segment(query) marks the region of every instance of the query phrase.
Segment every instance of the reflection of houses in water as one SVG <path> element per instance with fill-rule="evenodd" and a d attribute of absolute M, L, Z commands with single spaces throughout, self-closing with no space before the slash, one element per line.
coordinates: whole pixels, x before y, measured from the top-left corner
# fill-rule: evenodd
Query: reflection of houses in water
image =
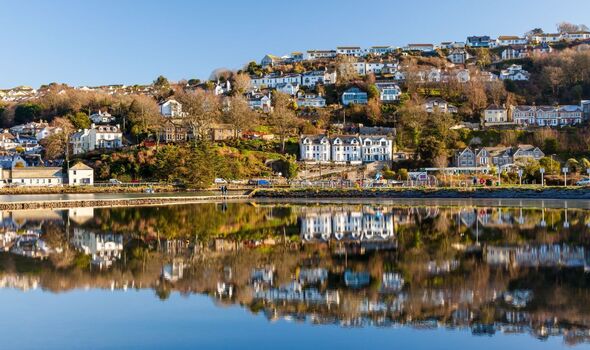
<path fill-rule="evenodd" d="M 385 272 L 382 276 L 382 284 L 381 291 L 385 293 L 397 293 L 402 289 L 405 282 L 401 274 L 393 272 Z"/>
<path fill-rule="evenodd" d="M 40 233 L 32 231 L 28 231 L 25 233 L 17 236 L 10 250 L 14 254 L 32 258 L 45 258 L 53 251 L 40 237 Z"/>
<path fill-rule="evenodd" d="M 18 289 L 22 291 L 33 290 L 37 289 L 39 285 L 40 279 L 38 276 L 25 274 L 20 275 L 18 274 L 7 274 L 0 276 L 0 289 L 4 289 L 9 288 L 14 289 Z"/>
<path fill-rule="evenodd" d="M 367 272 L 356 272 L 348 270 L 344 272 L 344 281 L 346 286 L 353 288 L 361 288 L 369 285 L 370 281 L 370 274 Z"/>
<path fill-rule="evenodd" d="M 304 241 L 327 241 L 331 239 L 342 240 L 367 241 L 374 240 L 386 240 L 394 237 L 394 226 L 393 215 L 389 212 L 378 209 L 368 208 L 363 208 L 363 211 L 353 210 L 331 211 L 305 211 L 301 218 L 301 235 Z"/>
<path fill-rule="evenodd" d="M 9 251 L 11 247 L 12 247 L 18 236 L 18 234 L 13 230 L 7 229 L 5 230 L 0 230 L 0 251 Z"/>
<path fill-rule="evenodd" d="M 445 274 L 455 270 L 459 267 L 459 261 L 454 259 L 450 260 L 436 261 L 431 261 L 427 263 L 426 268 L 427 272 L 431 274 L 436 275 Z"/>
<path fill-rule="evenodd" d="M 108 268 L 116 261 L 120 259 L 123 251 L 123 235 L 114 233 L 99 233 L 82 228 L 76 227 L 74 229 L 74 245 L 85 254 L 91 255 L 91 263 L 100 268 Z"/>
<path fill-rule="evenodd" d="M 328 276 L 328 270 L 324 268 L 301 268 L 298 274 L 298 278 L 301 283 L 308 284 L 312 284 L 323 283 L 327 280 Z"/>
<path fill-rule="evenodd" d="M 68 209 L 68 218 L 72 221 L 80 225 L 81 225 L 89 221 L 94 218 L 94 208 L 92 207 L 77 207 L 79 208 L 74 208 Z"/>
<path fill-rule="evenodd" d="M 218 298 L 223 299 L 228 298 L 226 299 L 231 299 L 233 295 L 234 289 L 234 285 L 230 283 L 222 282 L 218 282 L 217 284 L 216 295 Z"/>
<path fill-rule="evenodd" d="M 171 282 L 175 282 L 183 278 L 184 266 L 184 261 L 181 259 L 174 259 L 171 263 L 165 264 L 162 269 L 161 275 L 163 279 Z"/>
<path fill-rule="evenodd" d="M 322 292 L 315 288 L 303 288 L 302 284 L 296 281 L 293 281 L 277 288 L 261 288 L 255 291 L 254 298 L 264 300 L 270 302 L 284 301 L 285 302 L 301 302 L 311 304 L 327 305 L 340 303 L 340 297 L 338 291 L 334 290 L 330 290 Z"/>
<path fill-rule="evenodd" d="M 485 250 L 485 254 L 486 262 L 491 265 L 519 266 L 526 267 L 535 267 L 540 266 L 553 267 L 557 266 L 572 267 L 586 267 L 588 266 L 586 253 L 584 247 L 554 244 L 548 245 L 530 246 L 528 245 L 509 247 L 488 246 Z"/>

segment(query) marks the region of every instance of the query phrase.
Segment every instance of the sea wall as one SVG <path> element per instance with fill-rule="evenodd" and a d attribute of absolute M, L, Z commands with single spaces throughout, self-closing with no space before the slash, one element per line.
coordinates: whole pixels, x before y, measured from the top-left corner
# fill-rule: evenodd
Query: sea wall
<path fill-rule="evenodd" d="M 565 188 L 561 187 L 531 188 L 486 188 L 464 189 L 444 188 L 440 189 L 428 188 L 419 188 L 367 189 L 258 189 L 253 193 L 253 197 L 258 198 L 376 198 L 445 198 L 453 199 L 476 198 L 505 199 L 590 199 L 590 188 L 571 187 Z"/>

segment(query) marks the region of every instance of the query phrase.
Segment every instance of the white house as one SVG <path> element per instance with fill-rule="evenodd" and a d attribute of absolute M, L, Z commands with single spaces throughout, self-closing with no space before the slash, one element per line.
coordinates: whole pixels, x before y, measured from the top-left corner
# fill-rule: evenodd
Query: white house
<path fill-rule="evenodd" d="M 364 54 L 363 50 L 359 47 L 355 46 L 345 46 L 341 47 L 337 47 L 335 52 L 339 55 L 349 56 L 358 57 L 362 56 Z"/>
<path fill-rule="evenodd" d="M 81 162 L 78 162 L 73 166 L 68 169 L 68 186 L 92 186 L 94 181 L 94 170 L 90 167 Z"/>
<path fill-rule="evenodd" d="M 391 139 L 384 136 L 361 136 L 361 153 L 363 162 L 380 161 L 389 161 L 392 159 L 393 143 Z"/>
<path fill-rule="evenodd" d="M 122 134 L 119 125 L 98 125 L 92 124 L 91 129 L 81 129 L 74 133 L 70 138 L 70 142 L 72 145 L 73 154 L 81 154 L 98 149 L 114 149 L 122 147 Z"/>
<path fill-rule="evenodd" d="M 330 142 L 327 136 L 323 135 L 307 135 L 301 137 L 299 142 L 300 146 L 300 159 L 303 161 L 310 161 L 327 162 L 331 160 L 330 146 Z"/>
<path fill-rule="evenodd" d="M 271 54 L 267 54 L 261 59 L 260 64 L 263 67 L 273 66 L 281 63 L 285 60 L 281 57 L 279 57 Z"/>
<path fill-rule="evenodd" d="M 283 93 L 293 96 L 296 95 L 299 90 L 300 86 L 298 83 L 291 83 L 287 82 L 289 83 L 281 83 L 276 85 L 276 90 Z"/>
<path fill-rule="evenodd" d="M 322 95 L 310 94 L 300 94 L 297 99 L 296 102 L 298 107 L 301 108 L 306 107 L 310 107 L 321 108 L 326 106 L 326 99 L 321 96 Z"/>
<path fill-rule="evenodd" d="M 62 128 L 58 127 L 57 127 L 46 126 L 36 132 L 35 137 L 37 141 L 39 141 L 48 137 L 63 132 Z"/>
<path fill-rule="evenodd" d="M 543 33 L 541 34 L 536 34 L 531 37 L 531 41 L 533 41 L 539 43 L 555 43 L 564 40 L 564 36 L 560 33 Z"/>
<path fill-rule="evenodd" d="M 162 116 L 169 118 L 181 118 L 185 116 L 185 114 L 182 110 L 182 104 L 174 99 L 170 99 L 160 104 L 160 112 Z"/>
<path fill-rule="evenodd" d="M 214 94 L 218 96 L 221 95 L 227 94 L 231 92 L 231 84 L 229 80 L 227 80 L 223 83 L 220 83 L 218 80 L 217 82 L 214 89 Z"/>
<path fill-rule="evenodd" d="M 368 49 L 368 53 L 377 56 L 383 55 L 394 51 L 395 50 L 393 47 L 389 46 L 373 46 Z"/>
<path fill-rule="evenodd" d="M 374 85 L 379 89 L 380 95 L 380 100 L 385 103 L 390 102 L 394 102 L 399 100 L 401 94 L 401 90 L 399 86 L 395 83 L 383 82 L 378 82 Z"/>
<path fill-rule="evenodd" d="M 110 113 L 99 110 L 98 112 L 90 115 L 89 118 L 93 123 L 100 124 L 107 124 L 111 123 L 115 121 L 115 117 L 110 114 Z"/>
<path fill-rule="evenodd" d="M 516 124 L 524 126 L 532 125 L 543 126 L 563 126 L 576 125 L 582 123 L 583 119 L 583 108 L 579 105 L 563 105 L 559 106 L 515 106 L 513 110 L 513 119 Z"/>
<path fill-rule="evenodd" d="M 586 31 L 577 31 L 575 32 L 565 33 L 563 36 L 565 40 L 570 41 L 585 40 L 590 39 L 590 32 Z"/>
<path fill-rule="evenodd" d="M 306 58 L 309 60 L 323 59 L 330 58 L 335 58 L 337 54 L 336 50 L 308 50 L 306 54 Z"/>
<path fill-rule="evenodd" d="M 445 100 L 441 98 L 435 97 L 433 98 L 428 98 L 425 102 L 423 106 L 426 112 L 431 113 L 437 111 L 444 113 L 458 113 L 458 108 L 450 104 Z"/>
<path fill-rule="evenodd" d="M 526 45 L 529 41 L 525 38 L 520 37 L 516 36 L 499 36 L 496 40 L 496 46 L 500 47 L 500 46 L 521 45 Z"/>
<path fill-rule="evenodd" d="M 508 47 L 501 52 L 501 56 L 502 60 L 506 60 L 519 59 L 525 58 L 529 56 L 529 53 L 525 46 L 513 46 L 509 47 Z"/>
<path fill-rule="evenodd" d="M 279 84 L 286 83 L 299 84 L 300 86 L 302 76 L 299 74 L 289 74 L 285 75 L 275 74 L 271 74 L 261 77 L 251 77 L 251 87 L 258 89 L 266 87 L 266 88 L 270 88 L 274 89 Z"/>
<path fill-rule="evenodd" d="M 18 146 L 18 142 L 16 141 L 16 137 L 10 133 L 8 129 L 4 129 L 0 134 L 0 150 L 8 151 L 9 150 L 13 150 Z"/>
<path fill-rule="evenodd" d="M 508 68 L 501 71 L 500 78 L 501 80 L 505 80 L 524 81 L 528 80 L 530 76 L 530 73 L 523 69 L 521 65 L 518 65 L 514 64 L 509 67 Z"/>
<path fill-rule="evenodd" d="M 344 136 L 336 136 L 331 139 L 331 161 L 336 162 L 346 162 L 352 164 L 359 164 L 362 162 L 361 151 L 361 142 L 360 137 L 343 135 Z"/>
<path fill-rule="evenodd" d="M 9 169 L 5 169 L 1 171 L 0 185 L 10 184 L 17 186 L 36 187 L 61 186 L 63 183 L 63 175 L 61 167 L 16 167 Z"/>
<path fill-rule="evenodd" d="M 433 44 L 409 44 L 403 49 L 406 51 L 412 51 L 427 52 L 431 52 L 435 49 Z"/>
<path fill-rule="evenodd" d="M 506 107 L 494 105 L 490 105 L 489 107 L 484 110 L 484 121 L 486 125 L 506 123 L 509 122 L 509 112 Z"/>
<path fill-rule="evenodd" d="M 351 104 L 367 104 L 368 102 L 368 94 L 365 92 L 356 87 L 352 87 L 345 91 L 342 95 L 342 104 L 346 106 L 350 105 Z"/>
<path fill-rule="evenodd" d="M 359 136 L 349 135 L 340 135 L 329 138 L 324 135 L 305 135 L 300 138 L 299 144 L 300 150 L 300 160 L 304 161 L 327 162 L 345 162 L 353 164 L 359 164 L 362 162 L 389 161 L 392 159 L 393 143 L 392 139 L 386 136 L 374 135 L 363 135 Z"/>
<path fill-rule="evenodd" d="M 314 87 L 318 84 L 322 84 L 324 85 L 331 84 L 335 84 L 337 75 L 336 71 L 318 70 L 314 71 L 310 71 L 303 74 L 301 78 L 301 85 L 307 87 Z"/>
<path fill-rule="evenodd" d="M 466 50 L 462 49 L 454 49 L 447 55 L 447 59 L 451 62 L 455 64 L 465 64 L 467 60 L 471 57 L 467 52 Z"/>
<path fill-rule="evenodd" d="M 253 92 L 247 95 L 248 103 L 251 109 L 256 110 L 261 110 L 265 112 L 270 112 L 272 109 L 272 100 L 270 96 L 257 92 Z"/>

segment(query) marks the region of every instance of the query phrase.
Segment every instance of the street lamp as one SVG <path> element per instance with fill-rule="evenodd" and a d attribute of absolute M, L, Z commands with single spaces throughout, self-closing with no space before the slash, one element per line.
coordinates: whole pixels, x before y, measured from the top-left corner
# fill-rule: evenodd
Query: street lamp
<path fill-rule="evenodd" d="M 564 175 L 564 186 L 567 187 L 567 173 L 569 172 L 569 168 L 568 167 L 564 167 L 563 166 L 562 171 Z"/>
<path fill-rule="evenodd" d="M 501 183 L 501 167 L 502 166 L 498 165 L 498 184 L 500 187 Z"/>
<path fill-rule="evenodd" d="M 588 175 L 589 177 L 590 175 L 590 168 L 587 168 L 586 171 Z"/>
<path fill-rule="evenodd" d="M 545 169 L 546 168 L 542 167 L 539 169 L 540 175 L 541 173 L 541 177 L 542 183 L 541 181 L 541 186 L 544 187 L 544 177 Z"/>
<path fill-rule="evenodd" d="M 519 185 L 522 186 L 522 182 L 523 170 L 521 169 L 520 168 L 517 172 L 519 179 Z"/>

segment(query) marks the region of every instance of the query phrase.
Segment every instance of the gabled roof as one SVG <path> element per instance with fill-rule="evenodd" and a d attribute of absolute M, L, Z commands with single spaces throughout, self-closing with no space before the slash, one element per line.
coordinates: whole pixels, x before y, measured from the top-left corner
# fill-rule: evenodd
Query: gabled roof
<path fill-rule="evenodd" d="M 12 179 L 27 178 L 62 178 L 62 169 L 58 167 L 25 167 L 21 168 L 12 168 Z"/>
<path fill-rule="evenodd" d="M 68 169 L 73 170 L 92 170 L 94 169 L 90 167 L 81 162 L 78 162 L 73 166 Z"/>

